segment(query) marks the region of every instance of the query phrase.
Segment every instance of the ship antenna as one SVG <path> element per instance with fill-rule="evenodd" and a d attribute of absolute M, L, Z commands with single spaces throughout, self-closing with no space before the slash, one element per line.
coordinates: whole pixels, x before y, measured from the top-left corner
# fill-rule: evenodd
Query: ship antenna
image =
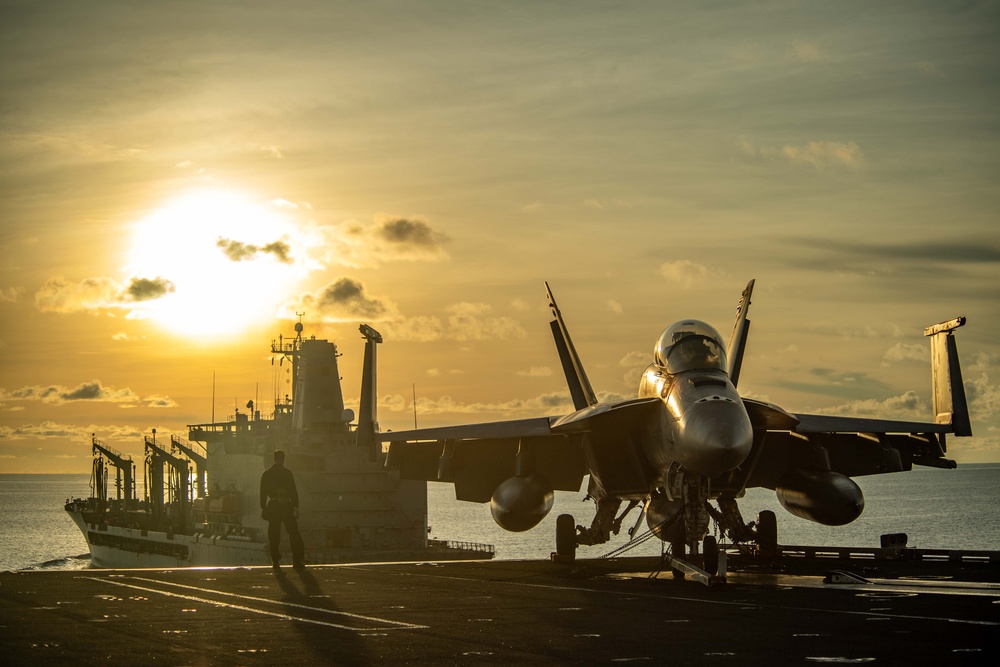
<path fill-rule="evenodd" d="M 414 427 L 415 431 L 418 428 L 417 423 L 416 396 L 415 393 L 415 382 L 412 385 L 413 405 L 413 409 Z"/>

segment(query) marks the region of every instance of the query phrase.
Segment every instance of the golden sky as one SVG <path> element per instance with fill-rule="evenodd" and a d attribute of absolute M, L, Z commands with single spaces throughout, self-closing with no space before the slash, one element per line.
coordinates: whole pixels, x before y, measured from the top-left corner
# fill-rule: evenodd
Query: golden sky
<path fill-rule="evenodd" d="M 927 325 L 964 314 L 970 322 L 958 334 L 976 437 L 949 440 L 949 454 L 961 462 L 1000 461 L 1000 168 L 1000 14 L 997 3 L 651 2 L 156 2 L 4 2 L 0 39 L 0 472 L 89 472 L 90 434 L 140 458 L 143 436 L 156 427 L 159 439 L 212 417 L 224 418 L 253 398 L 266 412 L 288 386 L 270 363 L 269 344 L 302 314 L 307 333 L 338 342 L 346 401 L 357 409 L 364 321 L 381 331 L 379 391 L 382 429 L 412 427 L 414 385 L 420 426 L 556 414 L 570 411 L 570 402 L 550 334 L 543 282 L 549 280 L 596 390 L 604 398 L 632 396 L 659 332 L 678 318 L 703 318 L 728 336 L 742 287 L 756 277 L 752 330 L 740 390 L 792 410 L 930 420 Z"/>

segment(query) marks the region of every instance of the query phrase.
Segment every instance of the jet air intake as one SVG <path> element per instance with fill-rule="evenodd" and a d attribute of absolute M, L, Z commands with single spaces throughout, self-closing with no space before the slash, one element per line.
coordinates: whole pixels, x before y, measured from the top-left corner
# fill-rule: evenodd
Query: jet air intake
<path fill-rule="evenodd" d="M 864 499 L 862 491 L 855 482 L 845 475 L 831 471 L 792 469 L 782 477 L 775 489 L 778 500 L 785 509 L 796 516 L 825 525 L 836 526 L 848 524 L 860 516 L 864 508 Z"/>
<path fill-rule="evenodd" d="M 522 532 L 533 528 L 551 511 L 554 500 L 553 488 L 545 478 L 537 474 L 522 476 L 514 476 L 501 483 L 494 492 L 490 502 L 491 512 L 495 522 L 503 529 L 513 532 Z"/>

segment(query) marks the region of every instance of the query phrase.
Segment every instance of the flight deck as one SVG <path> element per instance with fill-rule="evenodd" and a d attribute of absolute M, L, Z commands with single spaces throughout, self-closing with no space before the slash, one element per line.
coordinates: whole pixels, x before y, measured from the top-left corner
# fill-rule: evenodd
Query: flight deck
<path fill-rule="evenodd" d="M 1000 648 L 1000 573 L 995 562 L 846 565 L 862 578 L 838 584 L 824 583 L 834 566 L 817 559 L 797 559 L 780 566 L 732 562 L 727 585 L 714 587 L 673 579 L 657 557 L 555 563 L 547 561 L 481 561 L 313 566 L 300 570 L 264 567 L 0 572 L 0 652 L 4 664 L 162 664 L 166 665 L 467 664 L 605 664 L 623 662 L 686 664 L 997 664 Z"/>

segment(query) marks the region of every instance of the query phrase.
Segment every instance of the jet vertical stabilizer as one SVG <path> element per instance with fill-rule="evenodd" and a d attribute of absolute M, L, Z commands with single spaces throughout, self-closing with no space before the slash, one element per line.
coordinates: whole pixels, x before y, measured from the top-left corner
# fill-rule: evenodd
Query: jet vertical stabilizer
<path fill-rule="evenodd" d="M 955 436 L 972 436 L 970 418 L 955 337 L 953 331 L 966 323 L 966 317 L 960 317 L 925 328 L 924 335 L 931 338 L 931 353 L 933 404 L 935 423 L 951 425 Z"/>
<path fill-rule="evenodd" d="M 362 382 L 357 431 L 357 445 L 369 447 L 370 461 L 375 461 L 380 447 L 375 435 L 379 430 L 377 419 L 377 381 L 376 345 L 382 343 L 382 338 L 381 334 L 366 324 L 362 324 L 359 329 L 366 342 L 364 356 Z"/>
<path fill-rule="evenodd" d="M 583 367 L 555 301 L 547 281 L 545 285 L 550 307 L 555 318 L 550 324 L 559 356 L 574 404 L 576 411 L 599 403 Z"/>
<path fill-rule="evenodd" d="M 735 388 L 738 384 L 747 339 L 750 326 L 750 322 L 747 318 L 753 288 L 755 281 L 751 279 L 742 293 L 738 306 L 737 318 L 727 347 L 728 375 Z"/>

